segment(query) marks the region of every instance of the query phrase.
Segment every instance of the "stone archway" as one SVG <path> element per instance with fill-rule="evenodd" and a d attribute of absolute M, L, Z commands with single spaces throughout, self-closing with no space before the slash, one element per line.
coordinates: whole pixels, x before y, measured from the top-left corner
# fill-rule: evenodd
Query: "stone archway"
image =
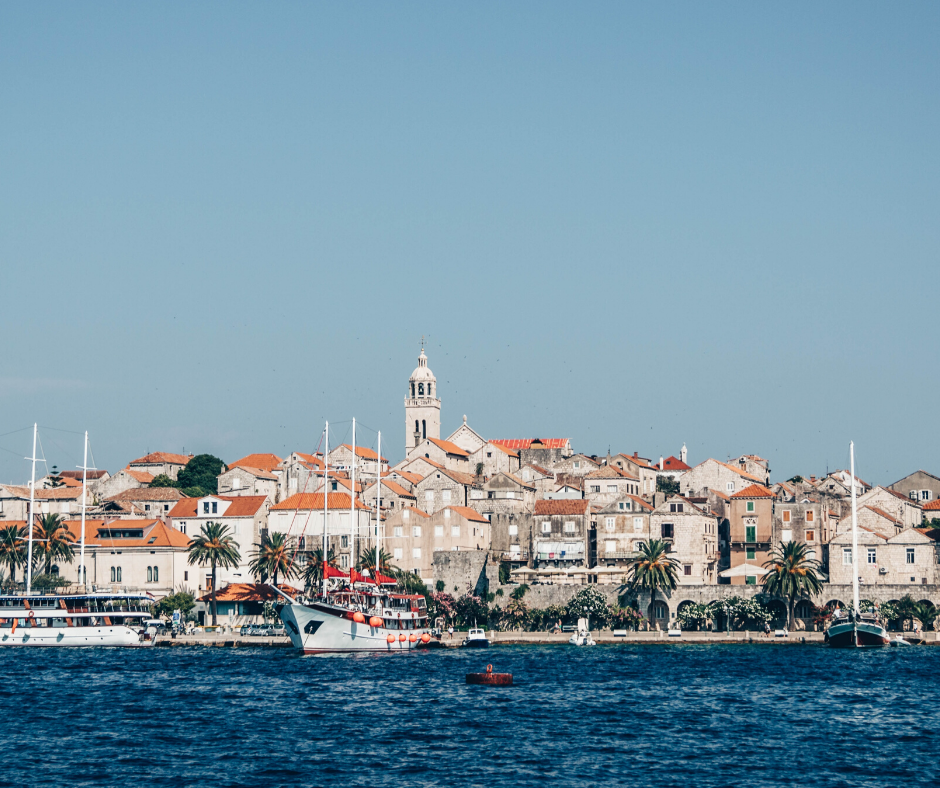
<path fill-rule="evenodd" d="M 647 607 L 646 615 L 652 629 L 657 627 L 661 630 L 668 629 L 669 617 L 669 610 L 668 603 L 658 598 Z"/>
<path fill-rule="evenodd" d="M 774 616 L 769 625 L 775 629 L 781 629 L 788 625 L 788 614 L 787 603 L 779 599 L 772 599 L 767 604 L 768 611 Z"/>

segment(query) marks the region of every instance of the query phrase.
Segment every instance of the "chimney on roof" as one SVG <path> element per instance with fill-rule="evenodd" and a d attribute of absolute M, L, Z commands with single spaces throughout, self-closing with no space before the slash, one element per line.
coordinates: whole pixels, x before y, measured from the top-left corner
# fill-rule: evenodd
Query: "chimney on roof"
<path fill-rule="evenodd" d="M 662 471 L 664 468 L 664 460 L 662 456 L 661 456 L 659 460 L 659 469 Z"/>

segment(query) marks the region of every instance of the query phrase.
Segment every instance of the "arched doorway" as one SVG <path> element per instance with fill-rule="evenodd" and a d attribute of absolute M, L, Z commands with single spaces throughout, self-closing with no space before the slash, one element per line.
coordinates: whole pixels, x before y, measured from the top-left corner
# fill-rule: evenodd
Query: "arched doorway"
<path fill-rule="evenodd" d="M 668 605 L 663 601 L 658 599 L 647 607 L 647 618 L 651 627 L 655 628 L 658 624 L 658 628 L 662 630 L 668 628 L 669 614 L 669 610 Z"/>
<path fill-rule="evenodd" d="M 782 629 L 788 624 L 788 613 L 787 604 L 781 600 L 777 599 L 772 599 L 767 604 L 768 610 L 773 617 L 769 625 L 775 629 Z"/>

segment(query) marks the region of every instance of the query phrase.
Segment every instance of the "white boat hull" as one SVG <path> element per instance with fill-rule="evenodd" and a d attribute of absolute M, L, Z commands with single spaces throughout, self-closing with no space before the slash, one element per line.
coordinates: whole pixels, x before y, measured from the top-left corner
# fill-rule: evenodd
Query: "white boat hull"
<path fill-rule="evenodd" d="M 10 628 L 0 629 L 0 646 L 17 647 L 92 647 L 99 646 L 144 647 L 153 646 L 153 639 L 141 640 L 137 630 L 122 625 L 71 627 L 32 627 L 28 625 L 18 627 L 14 633 Z"/>
<path fill-rule="evenodd" d="M 428 631 L 415 621 L 413 629 L 404 629 L 380 627 L 371 627 L 368 622 L 358 623 L 323 606 L 314 606 L 295 603 L 283 606 L 280 615 L 293 645 L 307 654 L 338 652 L 381 652 L 394 653 L 411 651 L 423 644 L 420 637 Z M 388 643 L 388 635 L 394 636 L 394 643 Z"/>

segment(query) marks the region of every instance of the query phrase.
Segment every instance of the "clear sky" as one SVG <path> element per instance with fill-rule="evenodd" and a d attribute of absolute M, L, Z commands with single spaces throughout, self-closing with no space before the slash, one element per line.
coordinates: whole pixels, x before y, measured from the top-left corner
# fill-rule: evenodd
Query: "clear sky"
<path fill-rule="evenodd" d="M 857 444 L 861 477 L 887 483 L 919 467 L 939 473 L 940 263 L 940 4 L 539 3 L 6 3 L 0 6 L 0 328 L 0 480 L 28 478 L 29 433 L 4 434 L 33 423 L 91 434 L 96 463 L 113 472 L 148 450 L 210 452 L 230 461 L 248 453 L 313 449 L 325 421 L 359 420 L 383 433 L 387 457 L 404 455 L 403 397 L 423 333 L 443 401 L 443 435 L 459 426 L 462 414 L 486 437 L 570 437 L 577 451 L 673 454 L 686 441 L 691 462 L 754 452 L 770 459 L 774 479 L 846 466 L 850 438 Z M 81 436 L 44 431 L 46 456 L 66 469 L 80 461 Z"/>

